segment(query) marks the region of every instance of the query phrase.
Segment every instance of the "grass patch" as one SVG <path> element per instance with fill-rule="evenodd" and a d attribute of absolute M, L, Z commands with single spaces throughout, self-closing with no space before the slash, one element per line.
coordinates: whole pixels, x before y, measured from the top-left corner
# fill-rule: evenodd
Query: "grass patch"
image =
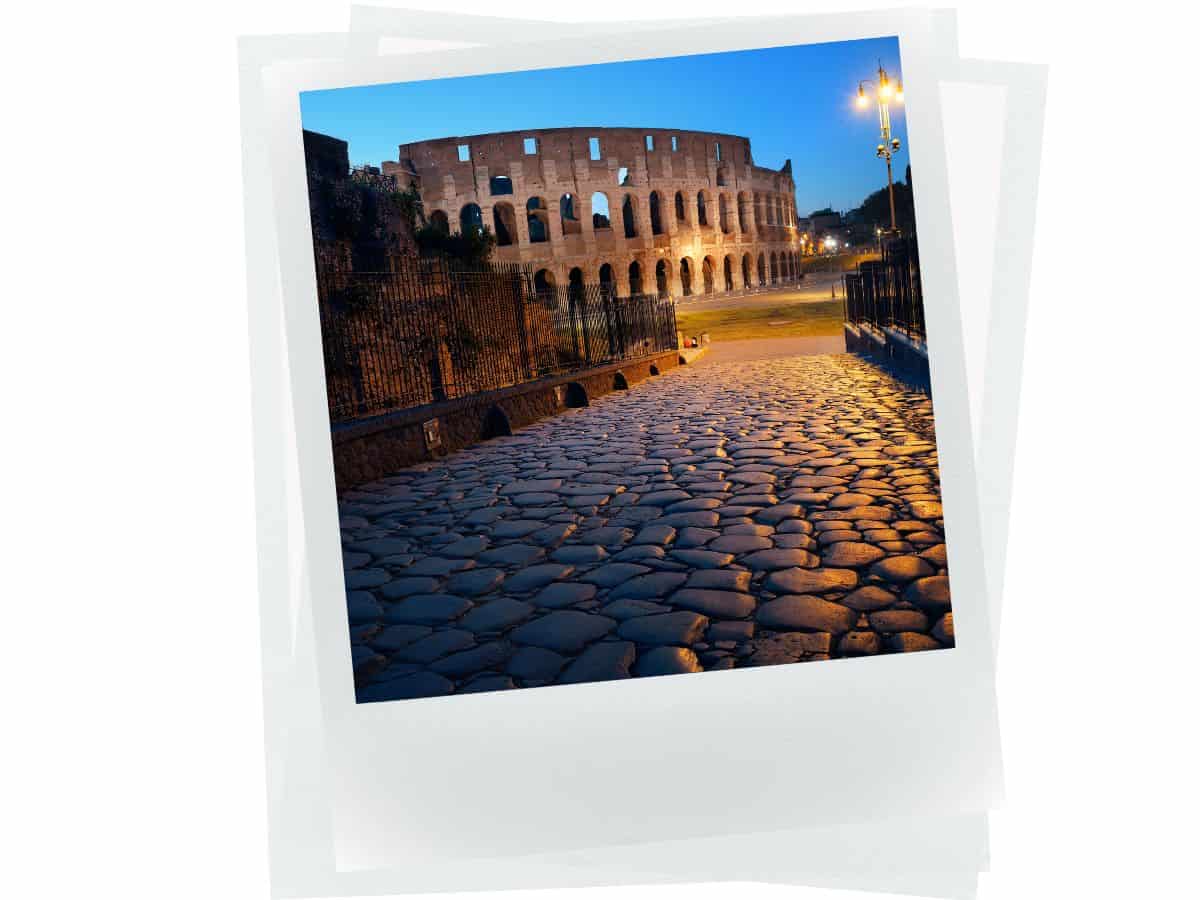
<path fill-rule="evenodd" d="M 735 307 L 695 312 L 677 310 L 677 328 L 687 337 L 707 331 L 713 341 L 723 341 L 778 337 L 815 336 L 841 336 L 843 329 L 843 304 L 840 299 L 820 302 L 810 302 L 776 306 Z"/>

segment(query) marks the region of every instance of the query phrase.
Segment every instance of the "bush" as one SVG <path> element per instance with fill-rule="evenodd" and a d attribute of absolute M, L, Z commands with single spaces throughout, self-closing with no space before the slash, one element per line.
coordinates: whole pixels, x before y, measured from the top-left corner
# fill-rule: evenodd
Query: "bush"
<path fill-rule="evenodd" d="M 485 226 L 481 228 L 471 228 L 464 232 L 448 234 L 430 223 L 417 230 L 415 236 L 416 241 L 422 255 L 429 256 L 433 255 L 442 256 L 467 264 L 483 265 L 488 262 L 496 243 L 495 235 Z"/>

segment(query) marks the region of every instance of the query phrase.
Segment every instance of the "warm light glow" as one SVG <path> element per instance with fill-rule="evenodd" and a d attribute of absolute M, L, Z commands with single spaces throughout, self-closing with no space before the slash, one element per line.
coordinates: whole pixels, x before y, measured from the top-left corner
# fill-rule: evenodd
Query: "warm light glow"
<path fill-rule="evenodd" d="M 868 104 L 866 96 L 860 92 L 856 100 L 857 106 L 861 108 L 865 108 Z"/>
<path fill-rule="evenodd" d="M 897 86 L 895 98 L 899 103 L 903 103 L 903 89 L 902 84 L 898 83 Z"/>
<path fill-rule="evenodd" d="M 891 97 L 893 92 L 892 86 L 887 82 L 880 85 L 879 92 L 881 97 L 887 99 Z"/>

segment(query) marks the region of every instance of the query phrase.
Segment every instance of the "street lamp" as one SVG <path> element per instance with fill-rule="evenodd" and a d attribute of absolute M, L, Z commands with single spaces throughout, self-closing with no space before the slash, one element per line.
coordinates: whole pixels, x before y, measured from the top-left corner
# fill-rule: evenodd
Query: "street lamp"
<path fill-rule="evenodd" d="M 875 97 L 878 108 L 881 138 L 882 142 L 876 147 L 876 156 L 886 160 L 891 227 L 893 234 L 897 231 L 892 172 L 892 156 L 899 151 L 901 144 L 900 140 L 892 137 L 890 121 L 890 104 L 893 100 L 899 104 L 903 102 L 903 90 L 900 82 L 890 82 L 886 71 L 880 63 L 877 73 L 878 79 L 866 79 L 859 82 L 857 103 L 860 108 L 869 106 L 869 99 L 864 87 L 865 83 L 875 85 Z"/>

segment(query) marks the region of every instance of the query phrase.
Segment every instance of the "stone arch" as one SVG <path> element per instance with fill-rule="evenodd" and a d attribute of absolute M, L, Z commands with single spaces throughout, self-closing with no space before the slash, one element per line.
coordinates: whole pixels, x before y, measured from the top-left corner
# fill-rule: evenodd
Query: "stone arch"
<path fill-rule="evenodd" d="M 481 429 L 481 440 L 487 440 L 497 437 L 513 435 L 509 418 L 500 406 L 494 404 L 488 411 L 484 418 Z"/>
<path fill-rule="evenodd" d="M 593 230 L 611 229 L 611 223 L 609 201 L 607 195 L 603 192 L 594 192 L 591 199 Z"/>
<path fill-rule="evenodd" d="M 723 266 L 724 284 L 724 289 L 727 293 L 733 290 L 733 257 L 730 255 L 725 255 Z"/>
<path fill-rule="evenodd" d="M 641 264 L 636 259 L 629 264 L 628 272 L 629 282 L 629 294 L 632 296 L 643 294 L 642 275 Z"/>
<path fill-rule="evenodd" d="M 652 191 L 649 196 L 649 211 L 650 215 L 651 231 L 653 235 L 659 235 L 664 233 L 661 212 L 661 200 L 658 191 Z"/>
<path fill-rule="evenodd" d="M 671 267 L 669 261 L 664 259 L 657 260 L 655 268 L 655 283 L 657 294 L 659 298 L 665 298 L 669 296 L 670 292 Z"/>
<path fill-rule="evenodd" d="M 570 382 L 566 386 L 564 401 L 566 407 L 571 408 L 580 408 L 589 406 L 589 399 L 585 388 L 577 382 Z"/>
<path fill-rule="evenodd" d="M 769 263 L 770 283 L 773 284 L 777 283 L 778 279 L 778 261 L 777 256 L 773 251 L 769 258 Z"/>
<path fill-rule="evenodd" d="M 430 216 L 430 226 L 442 234 L 448 235 L 450 231 L 449 222 L 447 214 L 444 210 L 437 209 L 433 211 Z"/>
<path fill-rule="evenodd" d="M 679 270 L 682 293 L 684 297 L 692 295 L 692 268 L 690 259 L 687 257 L 682 257 L 679 264 Z"/>
<path fill-rule="evenodd" d="M 526 204 L 526 212 L 530 243 L 539 243 L 548 242 L 550 238 L 550 233 L 548 209 L 544 198 L 534 196 L 529 198 Z"/>
<path fill-rule="evenodd" d="M 517 243 L 517 224 L 514 209 L 510 203 L 498 203 L 493 206 L 493 228 L 498 246 L 508 246 Z"/>
<path fill-rule="evenodd" d="M 615 292 L 615 279 L 613 266 L 606 262 L 599 267 L 598 278 L 602 293 L 613 295 Z"/>
<path fill-rule="evenodd" d="M 708 214 L 708 199 L 705 191 L 702 190 L 697 193 L 696 210 L 697 208 L 697 225 L 701 227 L 706 227 L 709 225 Z"/>
<path fill-rule="evenodd" d="M 729 222 L 728 195 L 722 192 L 718 197 L 719 215 L 719 223 L 721 232 L 725 234 L 731 233 L 731 228 Z"/>
<path fill-rule="evenodd" d="M 568 192 L 561 195 L 559 203 L 563 235 L 581 234 L 582 230 L 577 195 Z"/>
<path fill-rule="evenodd" d="M 703 288 L 704 294 L 713 294 L 715 287 L 715 262 L 711 256 L 704 256 L 702 263 Z"/>
<path fill-rule="evenodd" d="M 749 231 L 749 221 L 751 201 L 748 194 L 744 191 L 738 193 L 737 198 L 738 223 L 740 232 L 745 233 Z"/>
<path fill-rule="evenodd" d="M 682 191 L 677 191 L 675 195 L 675 216 L 677 222 L 685 224 L 688 222 L 686 209 L 687 205 L 684 195 Z"/>
<path fill-rule="evenodd" d="M 743 287 L 748 290 L 752 285 L 752 261 L 749 253 L 745 253 L 742 258 L 741 262 Z"/>
<path fill-rule="evenodd" d="M 759 285 L 764 287 L 767 283 L 767 276 L 766 257 L 764 252 L 760 252 L 757 261 L 757 272 Z"/>
<path fill-rule="evenodd" d="M 660 370 L 658 368 L 654 363 L 649 366 L 649 376 L 657 376 L 660 374 Z"/>
<path fill-rule="evenodd" d="M 545 268 L 537 270 L 534 276 L 534 288 L 536 293 L 540 296 L 544 296 L 553 295 L 556 285 L 556 281 L 553 272 Z"/>
<path fill-rule="evenodd" d="M 623 199 L 622 204 L 622 216 L 624 236 L 627 238 L 637 237 L 636 199 L 630 194 L 626 194 Z"/>
<path fill-rule="evenodd" d="M 480 232 L 483 230 L 483 221 L 481 209 L 478 204 L 472 203 L 468 203 L 461 208 L 460 215 L 460 229 L 463 234 L 467 234 L 473 231 Z"/>
<path fill-rule="evenodd" d="M 613 375 L 613 390 L 628 390 L 629 386 L 626 376 L 619 370 Z"/>

